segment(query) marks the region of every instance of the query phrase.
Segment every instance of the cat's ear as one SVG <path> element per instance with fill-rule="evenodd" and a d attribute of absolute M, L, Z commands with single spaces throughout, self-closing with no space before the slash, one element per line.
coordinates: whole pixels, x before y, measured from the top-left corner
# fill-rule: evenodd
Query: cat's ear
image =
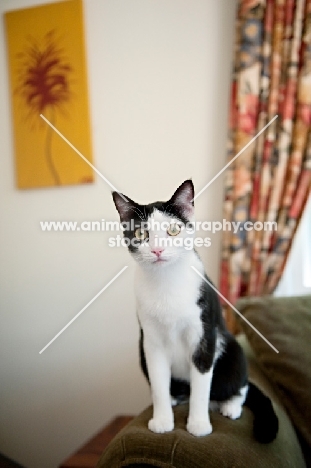
<path fill-rule="evenodd" d="M 175 192 L 170 201 L 172 203 L 180 209 L 187 217 L 191 217 L 194 213 L 194 204 L 193 200 L 194 196 L 194 188 L 192 180 L 186 180 L 181 184 Z"/>
<path fill-rule="evenodd" d="M 129 198 L 118 192 L 114 191 L 112 194 L 113 200 L 120 217 L 121 222 L 126 222 L 130 221 L 133 216 L 133 212 L 135 208 L 136 205 L 134 201 L 133 201 Z"/>

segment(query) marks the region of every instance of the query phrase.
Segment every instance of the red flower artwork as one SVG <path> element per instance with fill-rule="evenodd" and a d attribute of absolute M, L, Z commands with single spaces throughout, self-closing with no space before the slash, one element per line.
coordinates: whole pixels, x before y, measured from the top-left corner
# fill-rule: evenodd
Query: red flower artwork
<path fill-rule="evenodd" d="M 59 47 L 55 35 L 55 31 L 51 30 L 45 36 L 41 44 L 33 38 L 29 38 L 29 44 L 22 53 L 18 54 L 18 58 L 20 62 L 19 79 L 19 83 L 16 91 L 24 100 L 29 111 L 28 118 L 42 114 L 48 113 L 50 122 L 54 125 L 56 109 L 60 109 L 70 98 L 70 89 L 68 76 L 72 69 L 63 56 L 63 50 Z M 54 165 L 51 152 L 52 129 L 49 125 L 47 129 L 45 152 L 49 168 L 56 185 L 60 185 L 60 177 Z"/>

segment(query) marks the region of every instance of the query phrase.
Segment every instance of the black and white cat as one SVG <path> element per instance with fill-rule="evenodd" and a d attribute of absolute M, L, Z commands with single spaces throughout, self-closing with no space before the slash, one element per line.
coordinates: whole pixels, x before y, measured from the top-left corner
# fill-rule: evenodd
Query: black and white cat
<path fill-rule="evenodd" d="M 172 405 L 189 399 L 188 431 L 195 436 L 204 436 L 212 432 L 208 408 L 219 410 L 224 416 L 234 419 L 241 417 L 243 403 L 254 411 L 254 435 L 260 442 L 271 442 L 278 432 L 278 422 L 270 400 L 256 387 L 248 381 L 246 362 L 242 348 L 226 328 L 217 294 L 191 267 L 195 267 L 206 278 L 202 262 L 194 249 L 185 248 L 185 240 L 193 236 L 194 230 L 189 228 L 194 221 L 194 208 L 193 204 L 194 190 L 192 180 L 186 180 L 176 191 L 169 201 L 140 205 L 126 197 L 127 201 L 117 192 L 113 192 L 113 199 L 125 228 L 124 234 L 129 250 L 137 263 L 135 286 L 138 319 L 141 328 L 140 351 L 141 367 L 151 386 L 153 405 L 153 416 L 148 425 L 151 432 L 162 433 L 173 430 L 174 424 Z"/>

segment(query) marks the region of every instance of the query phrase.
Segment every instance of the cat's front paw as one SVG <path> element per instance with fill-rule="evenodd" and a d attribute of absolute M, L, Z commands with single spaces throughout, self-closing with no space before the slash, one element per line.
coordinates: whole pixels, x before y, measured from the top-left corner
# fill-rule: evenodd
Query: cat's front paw
<path fill-rule="evenodd" d="M 229 400 L 225 402 L 220 405 L 220 412 L 222 415 L 234 420 L 240 418 L 242 411 L 242 407 L 241 403 Z"/>
<path fill-rule="evenodd" d="M 212 433 L 212 426 L 209 420 L 210 419 L 198 420 L 193 420 L 189 419 L 187 425 L 187 429 L 189 433 L 193 435 L 198 437 L 203 436 L 205 436 L 211 433 Z"/>
<path fill-rule="evenodd" d="M 159 433 L 163 433 L 172 431 L 174 428 L 174 421 L 170 418 L 160 417 L 156 417 L 158 418 L 153 418 L 149 420 L 148 427 L 152 432 Z"/>

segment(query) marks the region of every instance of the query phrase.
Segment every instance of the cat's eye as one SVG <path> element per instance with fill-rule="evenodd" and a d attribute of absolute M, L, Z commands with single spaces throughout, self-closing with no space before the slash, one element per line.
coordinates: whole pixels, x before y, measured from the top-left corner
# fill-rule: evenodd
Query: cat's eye
<path fill-rule="evenodd" d="M 135 230 L 135 237 L 140 240 L 142 241 L 148 238 L 148 231 L 140 228 L 139 228 Z"/>
<path fill-rule="evenodd" d="M 172 223 L 167 230 L 167 232 L 170 236 L 174 236 L 178 235 L 181 231 L 181 227 L 180 224 L 176 223 Z"/>

